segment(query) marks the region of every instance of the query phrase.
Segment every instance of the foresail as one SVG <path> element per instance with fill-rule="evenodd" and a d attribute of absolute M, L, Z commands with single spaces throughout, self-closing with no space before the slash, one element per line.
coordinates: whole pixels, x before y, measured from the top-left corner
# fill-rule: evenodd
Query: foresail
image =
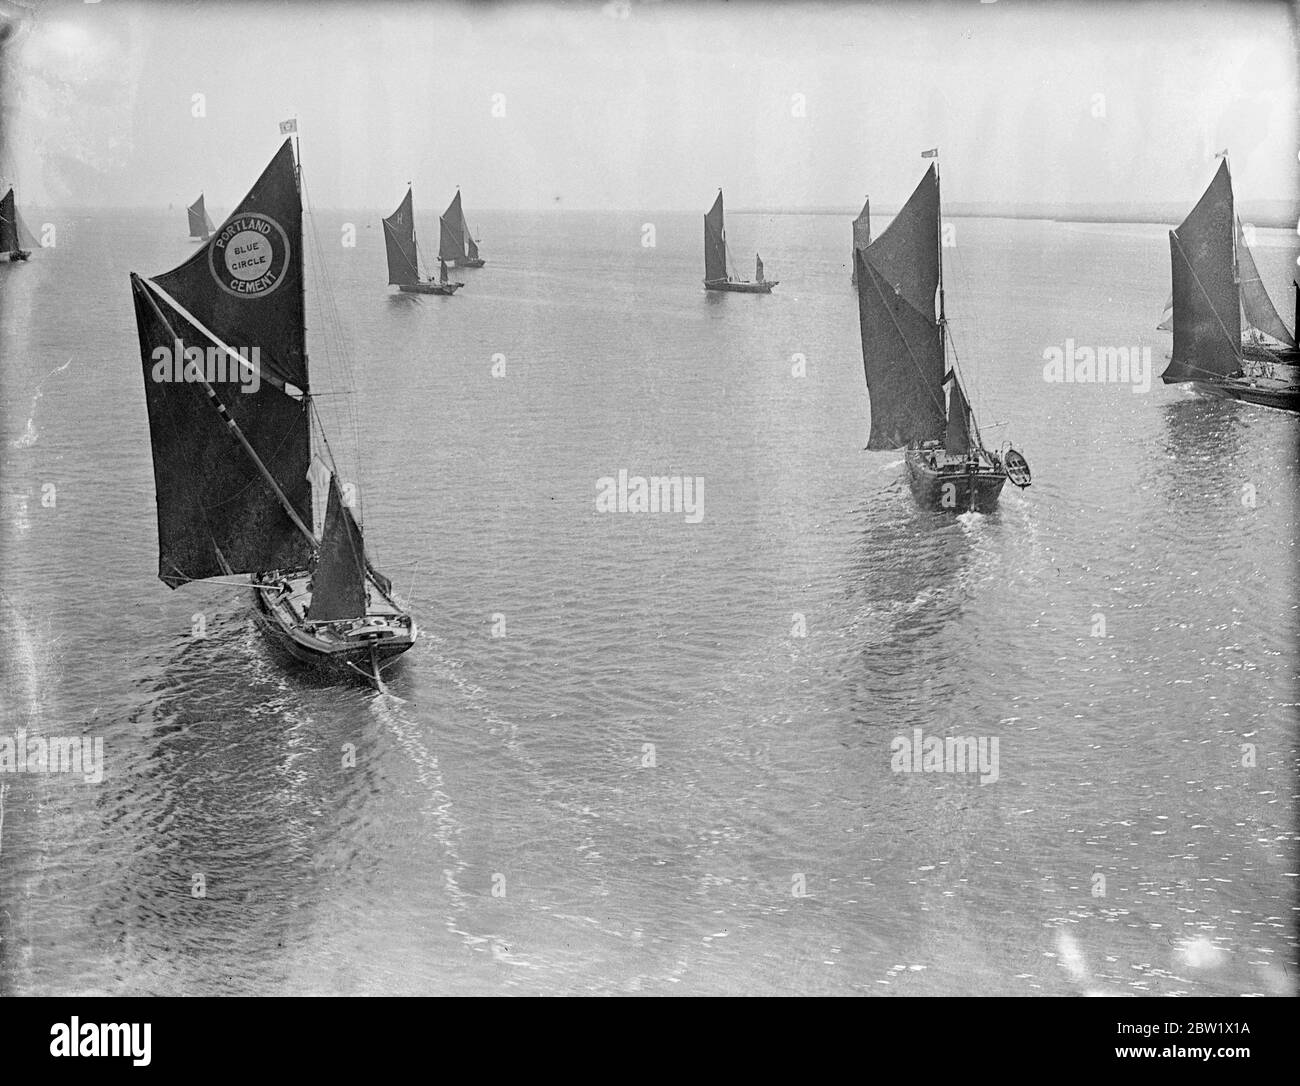
<path fill-rule="evenodd" d="M 705 281 L 725 280 L 727 276 L 727 263 L 725 237 L 723 198 L 720 191 L 711 210 L 704 217 Z"/>
<path fill-rule="evenodd" d="M 366 594 L 365 579 L 366 563 L 362 533 L 351 512 L 343 502 L 337 476 L 331 475 L 325 521 L 312 580 L 312 599 L 308 618 L 313 621 L 327 621 L 360 617 L 366 613 Z"/>
<path fill-rule="evenodd" d="M 1243 234 L 1241 223 L 1236 220 L 1238 273 L 1241 305 L 1245 323 L 1287 346 L 1296 347 L 1295 336 L 1287 328 L 1275 307 L 1262 280 L 1250 249 Z"/>
<path fill-rule="evenodd" d="M 204 375 L 231 420 L 238 426 L 302 520 L 311 521 L 311 490 L 306 476 L 310 454 L 308 406 L 268 382 L 253 380 L 250 371 L 219 350 L 211 339 L 156 294 L 145 281 L 131 277 L 153 454 L 159 542 L 159 577 L 173 588 L 188 581 L 223 574 L 306 567 L 312 545 L 296 526 L 199 381 L 185 379 L 187 362 Z"/>
<path fill-rule="evenodd" d="M 1240 367 L 1241 319 L 1239 295 L 1233 268 L 1233 243 L 1234 219 L 1231 182 L 1226 161 L 1222 161 L 1213 181 L 1187 219 L 1170 235 L 1173 305 L 1173 347 L 1170 364 L 1161 376 L 1165 383 L 1226 377 Z"/>
<path fill-rule="evenodd" d="M 472 260 L 476 260 L 480 259 L 479 252 L 476 242 L 472 237 L 467 237 L 467 255 Z"/>
<path fill-rule="evenodd" d="M 867 249 L 855 251 L 863 357 L 871 411 L 870 449 L 893 449 L 916 442 L 941 439 L 945 431 L 945 409 L 942 386 L 944 370 L 943 350 L 934 308 L 939 272 L 938 181 L 933 164 L 894 221 Z"/>
<path fill-rule="evenodd" d="M 389 279 L 389 284 L 411 284 L 418 281 L 418 252 L 414 233 L 413 202 L 412 192 L 409 188 L 406 196 L 394 213 L 381 221 L 384 227 Z"/>
<path fill-rule="evenodd" d="M 182 265 L 152 279 L 218 337 L 228 344 L 259 348 L 262 371 L 304 392 L 308 390 L 303 298 L 302 209 L 291 142 L 287 139 L 258 180 L 219 230 Z"/>
<path fill-rule="evenodd" d="M 871 237 L 869 207 L 869 199 L 864 202 L 862 210 L 853 223 L 853 244 L 855 249 L 865 249 L 871 242 Z"/>

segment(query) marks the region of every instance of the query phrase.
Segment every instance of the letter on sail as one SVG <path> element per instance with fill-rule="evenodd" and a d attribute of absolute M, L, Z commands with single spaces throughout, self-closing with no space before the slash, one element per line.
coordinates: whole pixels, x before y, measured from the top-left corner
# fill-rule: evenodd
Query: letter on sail
<path fill-rule="evenodd" d="M 1182 224 L 1170 234 L 1173 298 L 1173 349 L 1170 363 L 1161 377 L 1166 383 L 1227 377 L 1239 368 L 1241 344 L 1239 295 L 1233 275 L 1233 196 L 1227 161 L 1223 161 L 1205 194 Z"/>
<path fill-rule="evenodd" d="M 911 197 L 884 233 L 865 249 L 855 252 L 863 355 L 870 402 L 871 426 L 868 449 L 894 449 L 916 442 L 941 439 L 946 429 L 942 382 L 944 371 L 943 350 L 934 308 L 939 274 L 938 178 L 932 164 Z"/>

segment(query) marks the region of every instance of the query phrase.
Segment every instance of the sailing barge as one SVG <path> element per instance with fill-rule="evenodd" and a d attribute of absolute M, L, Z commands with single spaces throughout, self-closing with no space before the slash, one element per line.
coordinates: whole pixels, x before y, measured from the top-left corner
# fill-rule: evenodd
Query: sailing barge
<path fill-rule="evenodd" d="M 1165 384 L 1189 382 L 1201 392 L 1300 413 L 1300 356 L 1294 331 L 1286 327 L 1265 288 L 1235 212 L 1231 178 L 1226 152 L 1210 185 L 1185 221 L 1170 233 L 1173 347 L 1168 366 L 1160 377 Z M 1296 321 L 1300 324 L 1300 286 L 1296 286 Z"/>
<path fill-rule="evenodd" d="M 440 258 L 438 279 L 424 278 L 420 274 L 418 248 L 414 225 L 412 189 L 408 184 L 408 192 L 395 212 L 383 220 L 389 277 L 389 284 L 399 286 L 399 292 L 444 295 L 453 295 L 465 283 L 449 281 L 446 262 Z"/>
<path fill-rule="evenodd" d="M 215 230 L 214 224 L 206 211 L 204 203 L 204 196 L 201 192 L 196 201 L 187 208 L 190 239 L 206 241 Z"/>
<path fill-rule="evenodd" d="M 460 192 L 458 188 L 455 196 L 440 220 L 439 258 L 455 267 L 482 268 L 486 261 L 480 256 L 477 244 L 471 233 L 463 212 Z"/>
<path fill-rule="evenodd" d="M 25 261 L 31 256 L 30 251 L 21 246 L 35 244 L 17 213 L 14 191 L 11 186 L 0 201 L 0 257 L 7 258 L 10 262 Z"/>
<path fill-rule="evenodd" d="M 854 253 L 864 365 L 870 402 L 869 450 L 904 449 L 909 485 L 919 505 L 930 510 L 992 512 L 1006 480 L 1023 489 L 1032 479 L 1026 459 L 1009 444 L 996 453 L 985 449 L 955 364 L 947 366 L 948 341 L 942 280 L 940 188 L 937 165 L 933 162 L 915 191 L 885 231 L 877 239 Z M 950 386 L 946 405 L 943 386 Z"/>
<path fill-rule="evenodd" d="M 779 281 L 765 281 L 763 263 L 756 253 L 756 270 L 755 281 L 744 280 L 728 272 L 730 264 L 727 247 L 724 216 L 723 194 L 720 188 L 714 204 L 704 218 L 705 275 L 704 286 L 706 290 L 745 293 L 770 293 Z"/>
<path fill-rule="evenodd" d="M 224 226 L 185 263 L 152 279 L 130 274 L 152 444 L 157 503 L 160 579 L 171 588 L 197 580 L 250 573 L 258 628 L 286 653 L 335 677 L 358 675 L 383 690 L 382 670 L 416 641 L 418 626 L 366 555 L 362 529 L 343 496 L 333 455 L 324 437 L 311 393 L 304 322 L 305 286 L 300 179 L 291 142 L 287 140 Z M 321 499 L 308 475 L 329 476 L 322 530 L 318 537 L 310 526 Z"/>

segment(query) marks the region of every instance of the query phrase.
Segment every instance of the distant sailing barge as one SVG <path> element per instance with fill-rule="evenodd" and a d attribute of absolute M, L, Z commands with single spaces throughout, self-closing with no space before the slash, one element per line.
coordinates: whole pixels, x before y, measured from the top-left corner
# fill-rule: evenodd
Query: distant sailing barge
<path fill-rule="evenodd" d="M 383 690 L 381 671 L 416 641 L 417 625 L 366 556 L 361 528 L 344 499 L 332 453 L 319 428 L 309 382 L 304 315 L 305 287 L 301 189 L 291 141 L 287 140 L 221 230 L 181 266 L 150 279 L 131 273 L 152 445 L 158 513 L 159 577 L 170 587 L 222 575 L 251 574 L 259 629 L 289 655 L 335 676 L 358 675 Z M 313 463 L 329 469 L 327 496 L 319 495 L 308 476 Z M 325 509 L 320 537 L 309 526 L 323 496 Z"/>
<path fill-rule="evenodd" d="M 0 254 L 11 262 L 26 261 L 31 255 L 30 250 L 22 248 L 23 244 L 34 245 L 35 241 L 31 240 L 27 230 L 17 213 L 14 191 L 11 186 L 0 200 Z"/>
<path fill-rule="evenodd" d="M 1186 220 L 1170 233 L 1173 347 L 1170 363 L 1160 378 L 1166 383 L 1192 382 L 1195 388 L 1210 394 L 1300 413 L 1300 356 L 1294 331 L 1287 328 L 1270 299 L 1234 211 L 1233 191 L 1226 152 L 1211 184 Z M 1300 323 L 1300 286 L 1296 286 L 1296 321 Z"/>
<path fill-rule="evenodd" d="M 440 221 L 439 258 L 456 267 L 483 268 L 485 260 L 480 257 L 477 243 L 472 236 L 463 212 L 460 192 L 458 188 L 456 194 Z"/>
<path fill-rule="evenodd" d="M 756 272 L 755 281 L 744 280 L 733 274 L 728 275 L 729 261 L 725 230 L 723 196 L 721 188 L 713 206 L 705 216 L 704 223 L 705 272 L 704 285 L 706 290 L 746 293 L 770 293 L 779 281 L 765 281 L 763 263 L 756 253 Z"/>
<path fill-rule="evenodd" d="M 449 281 L 446 262 L 440 258 L 438 279 L 422 278 L 419 269 L 418 247 L 414 225 L 412 189 L 408 184 L 408 192 L 395 212 L 383 220 L 389 277 L 389 284 L 398 286 L 400 292 L 445 295 L 453 294 L 465 283 Z"/>
<path fill-rule="evenodd" d="M 994 509 L 1006 479 L 1021 488 L 1031 485 L 1030 468 L 1022 455 L 1008 445 L 999 453 L 986 451 L 955 367 L 946 368 L 948 342 L 942 280 L 940 191 L 937 165 L 933 163 L 908 201 L 888 227 L 874 242 L 854 252 L 863 354 L 870 403 L 871 425 L 868 450 L 905 449 L 905 461 L 911 489 L 918 503 L 927 509 L 984 512 Z M 944 384 L 952 384 L 945 410 Z"/>
<path fill-rule="evenodd" d="M 205 208 L 204 201 L 204 196 L 201 192 L 195 203 L 187 207 L 190 239 L 206 241 L 215 229 L 212 221 Z"/>

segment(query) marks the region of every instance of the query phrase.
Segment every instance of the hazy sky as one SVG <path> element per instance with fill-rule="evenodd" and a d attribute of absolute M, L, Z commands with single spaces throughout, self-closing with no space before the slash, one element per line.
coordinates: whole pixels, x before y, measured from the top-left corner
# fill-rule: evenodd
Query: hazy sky
<path fill-rule="evenodd" d="M 898 206 L 920 177 L 922 148 L 941 146 L 946 200 L 1067 203 L 1166 202 L 1189 205 L 1213 175 L 1213 152 L 1229 146 L 1238 196 L 1243 201 L 1291 198 L 1297 191 L 1298 101 L 1295 24 L 1285 5 L 1214 3 L 979 2 L 807 3 L 598 2 L 467 5 L 444 2 L 274 3 L 84 2 L 36 4 L 0 1 L 11 30 L 3 56 L 4 143 L 0 172 L 19 184 L 24 204 L 154 206 L 187 202 L 204 189 L 212 206 L 229 210 L 279 144 L 277 121 L 297 115 L 309 191 L 315 207 L 388 208 L 412 179 L 423 207 L 441 207 L 459 183 L 469 208 L 604 208 L 704 210 L 721 184 L 731 206 L 853 206 L 868 193 L 883 206 Z"/>

